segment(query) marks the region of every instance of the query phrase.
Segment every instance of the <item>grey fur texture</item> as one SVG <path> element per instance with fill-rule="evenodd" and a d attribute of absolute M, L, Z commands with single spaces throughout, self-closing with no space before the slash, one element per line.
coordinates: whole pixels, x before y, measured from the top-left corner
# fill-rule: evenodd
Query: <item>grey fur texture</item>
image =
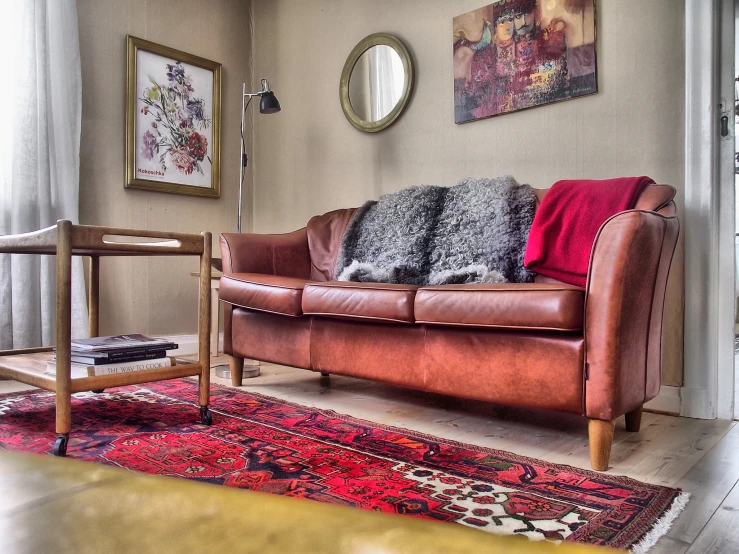
<path fill-rule="evenodd" d="M 343 238 L 335 270 L 336 278 L 341 281 L 380 282 L 425 285 L 473 283 L 531 282 L 534 274 L 523 267 L 523 257 L 536 206 L 536 197 L 530 186 L 518 184 L 511 176 L 495 179 L 465 179 L 453 187 L 417 186 L 404 189 L 365 203 L 354 215 Z"/>

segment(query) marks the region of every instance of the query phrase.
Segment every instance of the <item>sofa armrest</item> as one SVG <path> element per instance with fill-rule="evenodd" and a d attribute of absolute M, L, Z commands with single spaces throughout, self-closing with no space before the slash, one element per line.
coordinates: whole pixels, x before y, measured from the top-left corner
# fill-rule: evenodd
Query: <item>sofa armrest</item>
<path fill-rule="evenodd" d="M 251 234 L 223 233 L 220 237 L 220 245 L 223 262 L 223 273 L 258 273 L 308 279 L 310 275 L 310 259 L 306 228 L 284 234 Z"/>
<path fill-rule="evenodd" d="M 220 238 L 220 246 L 223 263 L 223 273 L 257 273 L 309 279 L 311 267 L 307 236 L 307 230 L 303 229 L 285 234 L 253 234 L 221 233 Z M 232 327 L 233 305 L 222 302 L 224 314 L 224 352 L 229 355 L 233 355 Z M 232 380 L 240 385 L 240 378 L 236 377 Z"/>
<path fill-rule="evenodd" d="M 661 377 L 663 312 L 667 281 L 679 231 L 679 223 L 676 217 L 645 210 L 629 210 L 613 216 L 601 226 L 592 249 L 586 288 L 585 319 L 586 373 L 585 415 L 591 419 L 612 420 L 639 407 L 659 393 Z"/>

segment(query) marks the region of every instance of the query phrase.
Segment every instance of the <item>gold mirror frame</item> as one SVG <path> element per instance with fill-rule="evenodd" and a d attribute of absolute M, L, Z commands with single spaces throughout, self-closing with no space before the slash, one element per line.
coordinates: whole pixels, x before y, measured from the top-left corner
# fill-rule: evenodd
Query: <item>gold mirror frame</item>
<path fill-rule="evenodd" d="M 404 110 L 410 98 L 413 85 L 413 63 L 409 52 L 403 43 L 396 37 L 387 33 L 375 33 L 366 37 L 355 46 L 348 57 L 343 68 L 340 81 L 340 101 L 342 109 L 346 117 L 353 126 L 363 132 L 378 132 L 388 127 L 396 121 Z M 353 69 L 361 56 L 370 48 L 379 45 L 385 45 L 394 49 L 400 57 L 404 67 L 404 87 L 399 101 L 387 116 L 375 122 L 366 121 L 357 115 L 352 106 L 349 97 L 349 83 Z"/>

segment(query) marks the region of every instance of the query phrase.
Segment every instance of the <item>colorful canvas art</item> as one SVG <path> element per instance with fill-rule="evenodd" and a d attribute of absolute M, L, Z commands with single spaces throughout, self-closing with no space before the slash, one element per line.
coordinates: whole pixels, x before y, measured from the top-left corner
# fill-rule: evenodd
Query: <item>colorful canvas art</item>
<path fill-rule="evenodd" d="M 455 123 L 462 123 L 550 103 L 596 93 L 597 87 L 595 32 L 595 0 L 501 0 L 454 18 L 454 81 Z"/>

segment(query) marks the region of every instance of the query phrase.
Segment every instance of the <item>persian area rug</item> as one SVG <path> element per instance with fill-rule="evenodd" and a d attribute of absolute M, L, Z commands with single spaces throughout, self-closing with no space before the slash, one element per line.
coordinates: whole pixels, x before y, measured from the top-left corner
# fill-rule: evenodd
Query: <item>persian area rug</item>
<path fill-rule="evenodd" d="M 100 462 L 150 474 L 165 475 L 378 511 L 409 515 L 444 522 L 456 522 L 495 533 L 527 536 L 534 539 L 564 540 L 645 551 L 666 531 L 689 497 L 673 489 L 528 458 L 389 427 L 230 388 L 212 385 L 212 408 L 214 423 L 210 427 L 199 424 L 196 387 L 191 380 L 178 380 L 113 389 L 101 394 L 80 393 L 73 396 L 72 429 L 67 454 L 70 458 Z M 54 394 L 42 390 L 0 395 L 0 448 L 50 454 L 54 440 Z"/>

